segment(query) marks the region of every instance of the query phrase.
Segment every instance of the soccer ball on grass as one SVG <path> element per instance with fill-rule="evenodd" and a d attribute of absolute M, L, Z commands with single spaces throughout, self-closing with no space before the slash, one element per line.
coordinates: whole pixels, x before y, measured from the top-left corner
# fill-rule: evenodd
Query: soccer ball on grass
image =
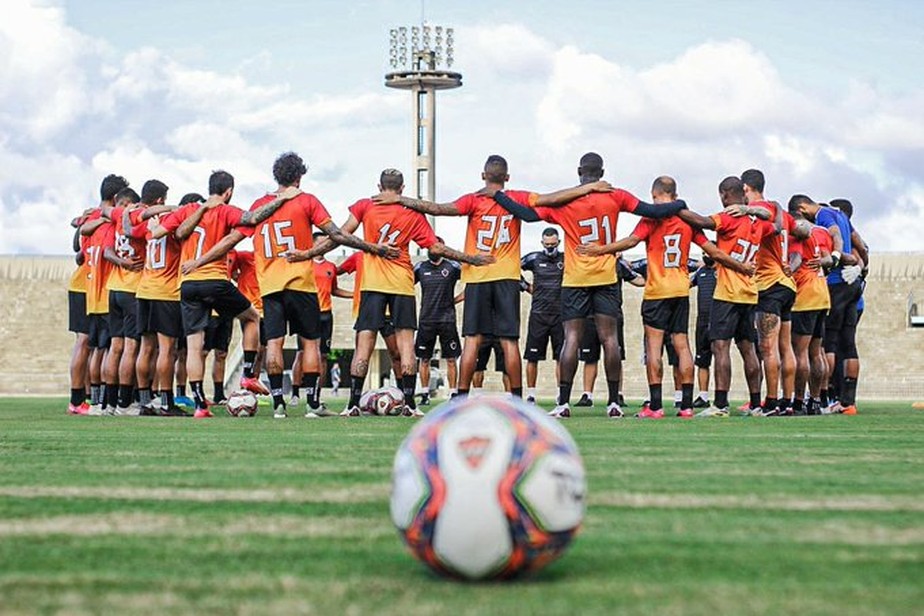
<path fill-rule="evenodd" d="M 230 415 L 243 418 L 253 416 L 257 413 L 258 401 L 255 394 L 246 390 L 241 390 L 232 393 L 229 397 L 226 406 L 227 411 Z"/>

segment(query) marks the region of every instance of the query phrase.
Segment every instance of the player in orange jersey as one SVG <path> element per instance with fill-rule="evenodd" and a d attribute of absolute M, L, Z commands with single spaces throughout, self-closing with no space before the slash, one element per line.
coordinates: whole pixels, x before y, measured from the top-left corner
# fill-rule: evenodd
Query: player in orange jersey
<path fill-rule="evenodd" d="M 366 241 L 389 245 L 399 250 L 399 257 L 390 261 L 374 255 L 364 257 L 359 313 L 354 328 L 356 332 L 356 348 L 351 368 L 351 387 L 350 400 L 344 413 L 351 416 L 360 415 L 359 403 L 376 334 L 385 324 L 388 312 L 395 328 L 402 370 L 401 388 L 405 394 L 406 415 L 418 415 L 415 398 L 417 365 L 414 347 L 414 333 L 417 328 L 416 301 L 414 287 L 414 276 L 408 249 L 412 241 L 422 248 L 429 249 L 430 254 L 455 260 L 471 266 L 478 266 L 494 263 L 494 258 L 485 254 L 466 254 L 450 248 L 439 242 L 423 215 L 398 205 L 404 186 L 403 174 L 394 169 L 385 169 L 379 177 L 380 204 L 370 199 L 362 199 L 350 207 L 350 216 L 343 226 L 344 231 L 352 233 L 361 223 Z"/>
<path fill-rule="evenodd" d="M 831 255 L 833 243 L 826 229 L 818 227 L 803 219 L 798 219 L 792 233 L 793 240 L 790 247 L 790 264 L 797 290 L 792 312 L 792 324 L 793 344 L 797 364 L 792 415 L 812 414 L 820 414 L 820 390 L 827 367 L 823 346 L 825 317 L 831 305 L 830 296 L 824 272 L 834 264 Z M 789 200 L 790 213 L 798 207 L 798 194 Z M 809 392 L 807 407 L 802 406 L 807 384 Z"/>
<path fill-rule="evenodd" d="M 763 207 L 771 212 L 772 219 L 776 221 L 778 233 L 765 236 L 756 255 L 756 281 L 758 289 L 758 302 L 756 316 L 760 353 L 764 371 L 767 393 L 760 410 L 754 413 L 762 416 L 774 416 L 788 414 L 793 394 L 796 363 L 792 345 L 792 333 L 791 314 L 796 295 L 796 285 L 789 273 L 789 241 L 794 225 L 794 218 L 777 203 L 765 200 L 763 196 L 765 181 L 763 173 L 755 169 L 750 169 L 742 173 L 741 178 L 745 188 L 745 197 L 748 205 Z M 783 396 L 777 399 L 781 384 Z"/>
<path fill-rule="evenodd" d="M 693 359 L 688 340 L 689 308 L 689 276 L 688 263 L 691 244 L 696 243 L 708 255 L 721 265 L 744 274 L 750 274 L 750 268 L 727 255 L 699 231 L 695 230 L 676 216 L 661 220 L 642 219 L 627 238 L 604 246 L 589 244 L 576 247 L 578 254 L 593 256 L 616 254 L 634 247 L 643 240 L 646 244 L 647 268 L 646 282 L 641 310 L 646 346 L 645 359 L 649 389 L 649 403 L 636 416 L 640 418 L 658 419 L 663 417 L 662 386 L 663 370 L 661 350 L 668 335 L 678 359 L 682 397 L 678 417 L 692 418 L 694 372 Z M 670 204 L 677 200 L 676 181 L 666 175 L 654 179 L 651 191 L 654 204 Z"/>
<path fill-rule="evenodd" d="M 522 366 L 518 343 L 520 332 L 520 282 L 521 276 L 520 221 L 497 203 L 492 197 L 495 192 L 503 190 L 509 178 L 507 161 L 499 155 L 490 155 L 481 174 L 486 186 L 481 191 L 464 195 L 451 203 L 440 204 L 404 197 L 399 200 L 402 204 L 425 214 L 468 217 L 465 251 L 471 254 L 478 252 L 492 255 L 496 262 L 485 267 L 462 266 L 461 281 L 465 284 L 462 334 L 465 339 L 460 366 L 458 395 L 466 395 L 469 391 L 483 338 L 490 335 L 498 338 L 504 351 L 506 373 L 510 381 L 511 393 L 522 398 Z M 557 205 L 586 194 L 599 187 L 589 185 L 545 195 L 511 190 L 506 193 L 510 199 L 522 205 Z"/>
<path fill-rule="evenodd" d="M 718 248 L 749 268 L 751 275 L 720 265 L 717 269 L 717 281 L 710 321 L 710 335 L 715 363 L 715 392 L 712 406 L 697 414 L 696 417 L 728 417 L 728 393 L 731 381 L 730 343 L 734 337 L 742 357 L 748 386 L 751 410 L 760 407 L 760 367 L 752 338 L 753 326 L 753 312 L 758 296 L 757 287 L 752 275 L 755 270 L 754 259 L 763 238 L 776 232 L 775 226 L 763 219 L 771 215 L 762 208 L 749 209 L 745 204 L 744 187 L 739 178 L 732 176 L 724 179 L 719 185 L 720 197 L 725 210 L 708 218 L 685 209 L 677 214 L 683 221 L 695 227 L 716 230 Z"/>

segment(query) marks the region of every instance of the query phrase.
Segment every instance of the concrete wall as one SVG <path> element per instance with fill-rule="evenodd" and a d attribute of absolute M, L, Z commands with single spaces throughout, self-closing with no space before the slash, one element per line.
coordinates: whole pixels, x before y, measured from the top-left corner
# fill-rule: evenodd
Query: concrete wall
<path fill-rule="evenodd" d="M 0 394 L 66 394 L 68 387 L 68 364 L 73 338 L 67 330 L 66 286 L 73 268 L 73 260 L 66 257 L 28 257 L 0 256 Z M 866 295 L 867 309 L 859 328 L 859 345 L 862 362 L 860 397 L 924 399 L 924 327 L 910 328 L 908 317 L 909 301 L 917 301 L 919 314 L 924 314 L 924 253 L 904 254 L 874 254 Z M 627 361 L 624 366 L 624 390 L 628 397 L 641 398 L 647 393 L 643 368 L 640 363 L 641 350 L 640 289 L 626 286 L 625 293 Z M 335 326 L 333 344 L 334 348 L 353 348 L 351 301 L 334 298 Z M 555 390 L 553 364 L 540 364 L 540 395 L 551 396 Z M 744 392 L 739 360 L 734 358 L 733 396 L 742 397 Z M 485 388 L 500 389 L 499 374 L 488 372 Z M 524 337 L 530 296 L 521 297 Z M 605 382 L 601 373 L 596 388 L 599 397 L 605 395 Z M 340 280 L 343 287 L 352 288 L 352 280 L 346 276 Z M 695 299 L 690 313 L 695 315 Z M 580 383 L 576 382 L 575 391 L 580 391 Z"/>

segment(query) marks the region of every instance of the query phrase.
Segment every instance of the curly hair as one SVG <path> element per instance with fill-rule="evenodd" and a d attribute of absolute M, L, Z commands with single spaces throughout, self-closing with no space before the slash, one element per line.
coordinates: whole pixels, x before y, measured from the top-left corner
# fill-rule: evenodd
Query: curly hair
<path fill-rule="evenodd" d="M 273 176 L 280 186 L 292 186 L 298 183 L 300 179 L 307 171 L 307 167 L 304 163 L 303 159 L 297 154 L 293 152 L 287 152 L 280 155 L 273 164 Z"/>

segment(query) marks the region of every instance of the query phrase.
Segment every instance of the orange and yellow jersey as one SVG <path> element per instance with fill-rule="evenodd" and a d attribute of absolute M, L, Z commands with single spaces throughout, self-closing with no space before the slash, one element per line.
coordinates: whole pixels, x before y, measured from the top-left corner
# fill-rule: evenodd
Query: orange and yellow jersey
<path fill-rule="evenodd" d="M 232 205 L 222 204 L 207 210 L 193 231 L 181 244 L 181 263 L 199 258 L 215 246 L 239 225 L 244 211 Z M 212 280 L 229 280 L 228 265 L 226 259 L 217 259 L 195 270 L 187 275 L 181 275 L 181 281 Z M 161 224 L 170 234 L 174 233 L 181 224 L 202 206 L 197 203 L 189 203 L 172 212 L 161 220 Z M 239 229 L 243 233 L 248 233 L 250 229 Z"/>
<path fill-rule="evenodd" d="M 592 193 L 579 198 L 561 207 L 535 207 L 536 214 L 544 220 L 561 226 L 565 235 L 563 287 L 589 287 L 616 283 L 616 256 L 611 254 L 595 257 L 578 255 L 576 246 L 583 244 L 607 244 L 615 241 L 618 217 L 621 211 L 634 212 L 639 200 L 626 191 L 618 189 L 608 193 Z"/>
<path fill-rule="evenodd" d="M 354 320 L 358 317 L 359 305 L 361 297 L 360 290 L 362 282 L 363 257 L 364 253 L 361 251 L 357 251 L 344 260 L 337 269 L 338 273 L 345 274 L 355 273 L 354 280 L 352 307 L 352 315 Z"/>
<path fill-rule="evenodd" d="M 130 215 L 130 220 L 132 224 L 131 235 L 135 237 L 144 237 L 146 241 L 145 263 L 140 282 L 136 291 L 136 298 L 141 299 L 168 301 L 180 301 L 179 267 L 180 263 L 180 244 L 171 233 L 157 239 L 152 239 L 148 227 L 148 221 L 141 221 L 142 210 L 135 210 Z M 156 220 L 160 217 L 155 217 L 151 220 Z"/>
<path fill-rule="evenodd" d="M 323 204 L 314 195 L 302 193 L 284 204 L 267 219 L 250 231 L 254 238 L 254 258 L 260 289 L 263 296 L 287 289 L 308 292 L 317 292 L 312 261 L 289 263 L 284 255 L 294 250 L 310 250 L 313 246 L 313 226 L 321 227 L 332 220 Z M 255 201 L 251 207 L 252 212 L 276 199 L 277 195 L 268 194 Z"/>
<path fill-rule="evenodd" d="M 793 240 L 792 251 L 801 253 L 803 264 L 792 274 L 796 284 L 796 298 L 792 310 L 798 312 L 830 309 L 831 304 L 830 296 L 826 278 L 823 269 L 814 270 L 805 265 L 809 260 L 822 257 L 823 251 L 829 254 L 833 249 L 833 240 L 825 227 L 813 226 L 811 235 L 801 242 Z"/>
<path fill-rule="evenodd" d="M 119 258 L 133 260 L 144 256 L 146 245 L 144 238 L 135 238 L 123 228 L 123 215 L 126 208 L 118 207 L 112 209 L 111 215 L 115 231 L 115 237 L 114 250 Z M 114 265 L 108 281 L 108 290 L 135 293 L 140 282 L 142 271 L 133 271 Z"/>
<path fill-rule="evenodd" d="M 463 263 L 461 279 L 463 283 L 478 283 L 499 280 L 520 280 L 521 273 L 520 258 L 521 222 L 499 205 L 492 197 L 473 193 L 461 197 L 453 202 L 460 214 L 469 216 L 465 244 L 465 252 L 469 254 L 489 252 L 496 259 L 495 263 L 479 267 Z M 504 193 L 509 197 L 524 206 L 534 206 L 539 195 L 527 192 L 511 190 Z"/>
<path fill-rule="evenodd" d="M 409 247 L 411 240 L 422 248 L 428 248 L 437 242 L 434 231 L 422 214 L 397 204 L 376 204 L 370 199 L 363 199 L 350 206 L 349 211 L 363 225 L 363 235 L 366 242 L 377 244 L 389 244 L 401 253 L 396 259 L 387 259 L 371 254 L 364 256 L 361 290 L 409 296 L 415 296 L 413 268 L 409 254 Z M 516 261 L 519 268 L 519 254 Z"/>
<path fill-rule="evenodd" d="M 758 252 L 763 238 L 775 233 L 775 228 L 771 223 L 747 216 L 738 217 L 722 212 L 712 216 L 717 234 L 716 247 L 740 262 L 751 262 Z M 733 303 L 756 304 L 758 299 L 758 292 L 756 281 L 750 277 L 717 264 L 717 278 L 714 299 Z"/>
<path fill-rule="evenodd" d="M 254 253 L 250 251 L 241 251 L 231 251 L 233 253 L 233 261 L 231 267 L 232 272 L 237 272 L 236 280 L 238 288 L 243 295 L 250 301 L 261 315 L 263 314 L 263 303 L 255 266 Z"/>
<path fill-rule="evenodd" d="M 646 243 L 647 271 L 643 299 L 650 300 L 684 297 L 689 296 L 690 282 L 688 264 L 690 246 L 693 241 L 700 247 L 709 241 L 702 232 L 694 229 L 677 217 L 662 220 L 642 219 L 631 234 Z"/>
<path fill-rule="evenodd" d="M 317 260 L 316 258 L 313 265 L 320 312 L 328 312 L 332 310 L 332 291 L 336 288 L 337 268 L 333 263 L 325 259 Z"/>
<path fill-rule="evenodd" d="M 103 254 L 106 248 L 115 246 L 115 226 L 110 222 L 106 222 L 96 229 L 89 237 L 86 248 L 85 255 L 89 264 L 89 273 L 87 281 L 87 314 L 105 314 L 109 312 L 109 305 L 108 280 L 114 268 L 113 264 L 104 258 Z M 98 219 L 102 216 L 101 210 L 99 213 L 95 212 L 86 220 L 90 221 Z"/>
<path fill-rule="evenodd" d="M 88 236 L 80 236 L 79 240 L 80 244 L 80 251 L 84 256 L 82 264 L 77 266 L 72 275 L 68 287 L 68 291 L 82 293 L 86 293 L 88 285 L 88 279 L 90 271 L 86 250 L 88 240 Z"/>
<path fill-rule="evenodd" d="M 756 259 L 757 270 L 755 276 L 758 290 L 763 291 L 778 283 L 783 285 L 795 291 L 797 287 L 791 277 L 786 275 L 783 266 L 788 258 L 788 245 L 795 222 L 794 218 L 787 212 L 782 213 L 782 227 L 780 233 L 765 236 L 761 243 L 761 247 L 757 254 Z M 776 219 L 778 205 L 773 202 L 765 201 L 749 202 L 750 207 L 762 207 L 771 211 L 771 221 Z"/>

